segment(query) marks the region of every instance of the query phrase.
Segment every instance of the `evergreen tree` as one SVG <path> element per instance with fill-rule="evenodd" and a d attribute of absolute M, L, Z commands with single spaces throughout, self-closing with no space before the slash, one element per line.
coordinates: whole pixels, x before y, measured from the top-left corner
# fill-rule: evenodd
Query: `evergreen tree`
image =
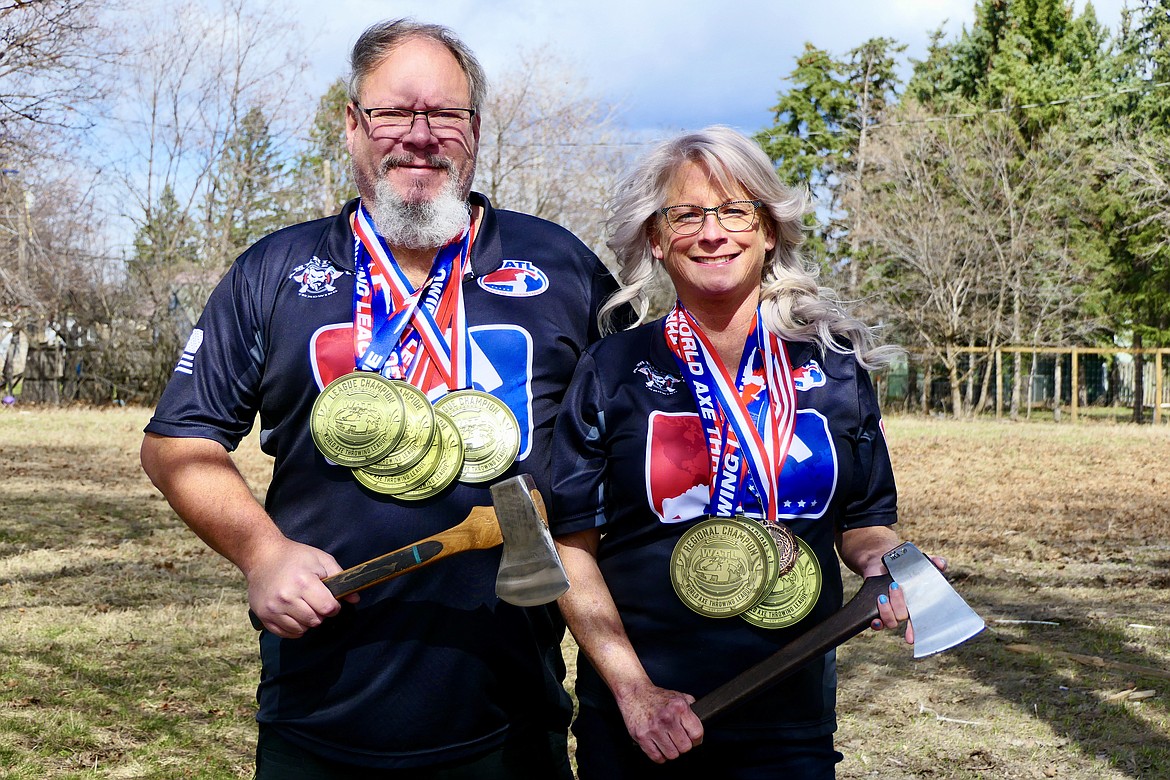
<path fill-rule="evenodd" d="M 828 262 L 830 268 L 845 271 L 838 284 L 850 294 L 856 291 L 859 275 L 858 245 L 853 233 L 864 212 L 861 183 L 866 166 L 866 145 L 871 129 L 884 118 L 897 99 L 896 55 L 906 48 L 890 39 L 874 38 L 849 52 L 842 61 L 808 43 L 789 78 L 794 88 L 781 93 L 773 110 L 776 123 L 755 136 L 775 163 L 780 177 L 790 183 L 807 185 L 819 205 L 819 212 L 814 221 L 810 252 Z"/>
<path fill-rule="evenodd" d="M 345 108 L 348 102 L 347 90 L 344 80 L 338 78 L 321 97 L 310 127 L 307 146 L 294 163 L 292 185 L 287 192 L 286 209 L 292 221 L 301 221 L 335 214 L 346 201 L 358 196 L 351 177 L 348 151 L 345 136 Z"/>
<path fill-rule="evenodd" d="M 954 354 L 938 348 L 940 343 L 962 346 L 993 346 L 1003 342 L 1049 346 L 1084 340 L 1092 329 L 1097 305 L 1092 286 L 1102 244 L 1086 218 L 1083 158 L 1087 135 L 1076 130 L 1084 115 L 1083 98 L 1106 90 L 1109 61 L 1105 35 L 1090 5 L 1077 17 L 1069 0 L 977 0 L 974 25 L 950 42 L 935 32 L 926 59 L 917 63 L 907 88 L 902 127 L 892 122 L 880 134 L 914 136 L 914 123 L 938 124 L 947 129 L 925 137 L 945 139 L 950 161 L 935 161 L 921 172 L 884 170 L 875 185 L 874 198 L 882 201 L 883 188 L 930 184 L 911 208 L 970 216 L 947 221 L 954 242 L 986 256 L 975 273 L 959 288 L 942 278 L 906 286 L 906 275 L 921 276 L 921 252 L 890 257 L 890 234 L 901 217 L 872 208 L 874 251 L 886 253 L 872 280 L 875 289 L 909 289 L 894 314 L 917 340 L 910 345 L 937 356 L 950 374 L 956 415 L 959 411 L 959 378 Z M 936 301 L 959 299 L 971 305 L 946 333 L 925 334 L 909 320 Z M 1013 411 L 1018 401 L 1022 363 L 1016 360 Z M 891 137 L 883 140 L 888 148 L 906 149 Z M 940 187 L 936 177 L 945 176 L 953 186 Z"/>
<path fill-rule="evenodd" d="M 213 180 L 206 201 L 206 245 L 209 267 L 225 268 L 242 251 L 263 236 L 287 224 L 288 219 L 280 204 L 284 187 L 284 169 L 270 133 L 268 121 L 260 107 L 252 107 L 246 113 L 225 145 L 217 175 Z"/>
<path fill-rule="evenodd" d="M 1170 0 L 1144 0 L 1138 8 L 1126 12 L 1116 41 L 1116 81 L 1122 88 L 1100 114 L 1109 121 L 1097 125 L 1099 187 L 1092 192 L 1091 209 L 1100 216 L 1099 228 L 1111 250 L 1103 269 L 1108 293 L 1107 307 L 1117 331 L 1130 333 L 1135 348 L 1165 345 L 1170 339 L 1170 245 L 1165 237 L 1170 230 L 1170 203 L 1165 172 L 1170 166 L 1170 131 L 1167 127 L 1170 116 L 1170 61 Z M 1143 421 L 1142 355 L 1138 353 L 1135 377 L 1134 421 Z"/>
<path fill-rule="evenodd" d="M 149 329 L 152 338 L 144 346 L 146 353 L 139 367 L 143 372 L 143 388 L 149 397 L 157 397 L 169 377 L 183 341 L 187 337 L 205 297 L 201 297 L 194 306 L 188 293 L 191 284 L 199 279 L 199 239 L 193 221 L 168 184 L 155 204 L 150 206 L 134 237 L 132 257 L 127 262 L 127 297 L 134 302 L 135 318 Z"/>

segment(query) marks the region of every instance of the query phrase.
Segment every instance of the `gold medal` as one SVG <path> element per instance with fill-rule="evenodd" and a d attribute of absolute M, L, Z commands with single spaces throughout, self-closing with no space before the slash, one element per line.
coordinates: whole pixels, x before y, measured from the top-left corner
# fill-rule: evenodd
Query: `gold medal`
<path fill-rule="evenodd" d="M 373 372 L 354 372 L 335 379 L 326 386 L 314 402 L 310 418 L 310 432 L 317 447 L 329 459 L 342 466 L 357 467 L 378 461 L 398 444 L 404 434 L 406 418 L 403 402 L 385 378 Z"/>
<path fill-rule="evenodd" d="M 459 479 L 466 483 L 477 483 L 489 481 L 505 473 L 514 462 L 519 451 L 520 439 L 519 425 L 510 408 L 496 397 L 485 392 L 465 389 L 451 393 L 437 400 L 434 407 L 449 416 L 458 430 L 463 443 L 463 464 Z"/>
<path fill-rule="evenodd" d="M 744 612 L 766 595 L 772 587 L 777 551 L 769 535 L 756 523 L 733 518 L 715 518 L 700 521 L 683 532 L 672 553 L 670 575 L 675 592 L 687 607 L 704 616 L 717 618 L 730 617 Z"/>
<path fill-rule="evenodd" d="M 435 425 L 433 408 L 423 393 L 412 385 L 402 380 L 385 380 L 396 392 L 402 401 L 405 413 L 404 431 L 397 445 L 376 462 L 363 465 L 363 469 L 371 475 L 383 476 L 399 474 L 417 465 L 427 453 L 434 437 Z"/>
<path fill-rule="evenodd" d="M 772 590 L 756 605 L 742 613 L 741 617 L 749 623 L 764 628 L 782 628 L 794 625 L 811 612 L 819 597 L 822 588 L 823 576 L 817 559 L 811 548 L 801 539 L 794 535 L 798 548 L 795 566 L 786 574 L 778 578 Z"/>
<path fill-rule="evenodd" d="M 423 457 L 407 469 L 387 474 L 371 471 L 369 467 L 354 469 L 354 474 L 358 482 L 375 491 L 387 495 L 398 496 L 424 483 L 435 469 L 439 461 L 439 452 L 441 444 L 428 448 Z"/>
<path fill-rule="evenodd" d="M 740 514 L 734 518 L 744 525 L 752 534 L 756 535 L 765 549 L 765 586 L 759 599 L 750 606 L 753 606 L 765 597 L 774 587 L 779 572 L 779 552 L 774 538 L 761 522 Z"/>
<path fill-rule="evenodd" d="M 430 445 L 418 461 L 406 469 L 385 473 L 377 470 L 378 464 L 354 470 L 355 476 L 360 483 L 379 493 L 401 497 L 406 493 L 424 484 L 431 476 L 439 464 L 443 453 L 444 443 L 442 436 L 437 433 L 433 437 Z M 436 431 L 439 423 L 436 419 Z"/>
<path fill-rule="evenodd" d="M 423 483 L 409 490 L 397 494 L 398 498 L 409 500 L 421 500 L 436 495 L 457 479 L 461 470 L 463 459 L 463 445 L 458 431 L 451 419 L 443 412 L 435 410 L 437 428 L 436 441 L 440 443 L 438 461 L 435 468 Z"/>

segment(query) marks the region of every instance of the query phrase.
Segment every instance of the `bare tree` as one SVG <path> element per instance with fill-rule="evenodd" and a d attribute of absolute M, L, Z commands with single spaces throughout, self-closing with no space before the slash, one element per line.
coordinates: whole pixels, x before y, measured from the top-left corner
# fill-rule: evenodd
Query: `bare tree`
<path fill-rule="evenodd" d="M 87 108 L 103 94 L 105 67 L 116 53 L 92 3 L 85 0 L 7 0 L 0 3 L 0 144 L 7 146 L 20 142 L 34 126 L 74 127 L 88 125 Z"/>
<path fill-rule="evenodd" d="M 961 148 L 950 124 L 909 121 L 874 133 L 871 139 L 868 218 L 859 238 L 873 249 L 874 262 L 868 279 L 911 349 L 944 366 L 950 383 L 952 410 L 957 417 L 962 411 L 962 348 L 983 337 L 989 328 L 988 307 L 991 260 L 984 235 L 954 186 L 954 178 L 961 175 L 963 162 L 957 158 Z"/>
<path fill-rule="evenodd" d="M 493 79 L 493 88 L 483 111 L 482 135 L 475 187 L 486 194 L 496 206 L 530 213 L 559 223 L 572 230 L 600 255 L 604 255 L 604 203 L 610 195 L 626 149 L 619 142 L 614 120 L 615 108 L 589 92 L 585 83 L 547 48 L 521 54 L 514 69 Z"/>
<path fill-rule="evenodd" d="M 221 0 L 218 9 L 190 1 L 165 16 L 146 17 L 135 24 L 134 49 L 128 54 L 124 97 L 115 107 L 105 167 L 116 172 L 122 193 L 118 200 L 122 217 L 132 222 L 137 239 L 131 250 L 130 298 L 138 305 L 125 315 L 140 322 L 140 330 L 149 340 L 149 386 L 158 391 L 165 382 L 179 348 L 211 291 L 240 248 L 243 215 L 263 209 L 266 222 L 273 224 L 272 193 L 247 187 L 248 144 L 260 145 L 268 163 L 293 154 L 291 147 L 311 111 L 311 98 L 303 92 L 300 76 L 307 66 L 296 25 L 274 1 Z"/>

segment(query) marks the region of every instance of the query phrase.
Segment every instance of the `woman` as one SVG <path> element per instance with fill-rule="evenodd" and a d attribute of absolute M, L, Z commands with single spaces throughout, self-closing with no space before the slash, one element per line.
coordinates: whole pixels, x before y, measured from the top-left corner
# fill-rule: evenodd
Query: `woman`
<path fill-rule="evenodd" d="M 838 558 L 863 577 L 885 572 L 880 556 L 895 546 L 896 493 L 875 395 L 866 370 L 884 364 L 893 350 L 875 347 L 872 333 L 819 287 L 798 253 L 807 198 L 779 182 L 768 158 L 755 143 L 729 128 L 714 127 L 662 143 L 626 176 L 612 205 L 610 246 L 618 257 L 623 288 L 602 311 L 605 318 L 633 301 L 643 313 L 635 327 L 608 336 L 583 355 L 558 419 L 554 452 L 553 530 L 572 585 L 560 605 L 582 652 L 576 689 L 582 709 L 574 727 L 581 780 L 667 776 L 832 778 L 840 755 L 833 749 L 835 672 L 833 652 L 705 727 L 689 704 L 839 609 L 844 598 Z M 672 281 L 679 301 L 667 318 L 645 324 L 645 291 L 659 263 Z M 907 619 L 904 601 L 895 588 L 879 599 L 879 628 Z"/>

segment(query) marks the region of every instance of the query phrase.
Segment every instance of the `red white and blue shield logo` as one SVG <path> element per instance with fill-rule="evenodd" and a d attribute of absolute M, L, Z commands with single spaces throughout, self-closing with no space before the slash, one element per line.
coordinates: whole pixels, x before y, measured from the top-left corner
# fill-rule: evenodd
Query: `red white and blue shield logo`
<path fill-rule="evenodd" d="M 509 297 L 532 297 L 540 294 L 549 288 L 549 280 L 546 274 L 531 262 L 524 260 L 504 260 L 500 268 L 476 280 L 479 286 L 488 292 Z"/>

